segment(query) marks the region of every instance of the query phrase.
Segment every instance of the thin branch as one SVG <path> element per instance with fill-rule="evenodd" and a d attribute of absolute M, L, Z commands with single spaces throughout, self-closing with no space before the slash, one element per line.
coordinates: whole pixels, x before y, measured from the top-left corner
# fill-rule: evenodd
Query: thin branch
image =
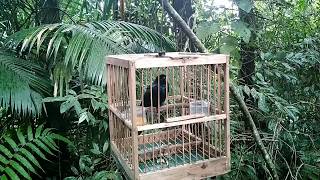
<path fill-rule="evenodd" d="M 233 95 L 238 103 L 240 107 L 246 118 L 245 119 L 250 126 L 250 127 L 252 131 L 258 147 L 262 153 L 265 161 L 269 169 L 271 170 L 273 178 L 277 180 L 279 179 L 275 166 L 263 143 L 252 117 L 244 101 L 240 95 L 237 92 L 235 85 L 234 86 L 232 82 L 230 82 L 230 90 Z M 162 5 L 163 2 L 164 8 L 170 15 L 181 27 L 189 37 L 191 42 L 193 42 L 198 49 L 202 52 L 208 52 L 208 51 L 204 46 L 202 43 L 192 31 L 181 17 L 169 3 L 168 0 L 159 0 Z"/>

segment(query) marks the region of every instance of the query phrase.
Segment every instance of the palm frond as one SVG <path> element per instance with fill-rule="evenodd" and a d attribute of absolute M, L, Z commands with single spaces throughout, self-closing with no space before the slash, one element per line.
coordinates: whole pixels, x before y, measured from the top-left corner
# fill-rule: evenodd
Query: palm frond
<path fill-rule="evenodd" d="M 67 87 L 72 75 L 75 70 L 79 72 L 85 79 L 95 84 L 105 84 L 105 60 L 106 55 L 115 54 L 141 52 L 153 52 L 158 51 L 162 48 L 168 51 L 175 50 L 174 43 L 157 32 L 149 28 L 139 25 L 126 22 L 110 21 L 97 22 L 87 23 L 83 25 L 61 24 L 54 24 L 42 26 L 32 30 L 24 30 L 17 33 L 8 38 L 6 45 L 21 52 L 32 52 L 38 55 L 42 53 L 46 55 L 47 60 L 50 60 L 53 68 L 53 76 L 55 84 L 55 90 L 62 89 L 64 85 Z M 42 48 L 45 52 L 41 52 Z M 58 57 L 61 53 L 61 58 Z"/>
<path fill-rule="evenodd" d="M 43 129 L 43 126 L 38 126 L 34 132 L 29 125 L 26 135 L 23 134 L 19 128 L 16 134 L 17 134 L 17 139 L 15 142 L 14 137 L 7 135 L 3 136 L 0 140 L 0 169 L 1 179 L 20 179 L 20 177 L 27 179 L 31 179 L 30 172 L 37 175 L 37 169 L 41 169 L 43 171 L 37 159 L 38 158 L 47 159 L 45 154 L 49 154 L 54 155 L 53 151 L 58 151 L 58 147 L 55 141 L 60 140 L 70 143 L 71 142 L 59 135 L 54 133 L 49 129 Z"/>
<path fill-rule="evenodd" d="M 41 110 L 42 97 L 49 94 L 52 88 L 50 84 L 50 80 L 46 71 L 38 65 L 35 64 L 30 61 L 25 60 L 15 57 L 13 53 L 8 53 L 0 49 L 0 106 L 7 107 L 11 107 L 12 112 L 20 113 L 23 115 L 30 113 L 34 115 L 40 114 Z"/>

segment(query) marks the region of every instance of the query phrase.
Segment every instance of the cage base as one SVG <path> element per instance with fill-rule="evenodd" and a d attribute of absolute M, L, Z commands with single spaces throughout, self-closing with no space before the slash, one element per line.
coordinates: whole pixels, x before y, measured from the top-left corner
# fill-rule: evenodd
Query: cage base
<path fill-rule="evenodd" d="M 184 166 L 179 166 L 154 172 L 145 173 L 139 175 L 140 180 L 160 179 L 163 180 L 175 180 L 180 179 L 187 180 L 202 179 L 215 176 L 221 175 L 229 172 L 230 170 L 230 159 L 226 157 L 222 157 L 220 158 L 207 160 L 205 161 L 201 161 L 196 163 L 183 165 Z"/>

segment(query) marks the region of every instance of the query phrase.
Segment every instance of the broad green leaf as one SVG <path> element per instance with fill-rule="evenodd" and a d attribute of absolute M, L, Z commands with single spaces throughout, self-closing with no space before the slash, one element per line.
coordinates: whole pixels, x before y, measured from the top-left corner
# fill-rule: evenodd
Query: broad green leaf
<path fill-rule="evenodd" d="M 96 165 L 101 162 L 102 158 L 96 158 L 98 159 L 94 159 L 93 164 L 94 165 Z"/>
<path fill-rule="evenodd" d="M 2 176 L 1 174 L 0 180 L 7 180 L 7 177 L 4 173 Z M 0 173 L 3 169 L 3 168 L 0 164 Z"/>
<path fill-rule="evenodd" d="M 279 110 L 283 113 L 287 113 L 286 112 L 284 109 L 283 105 L 277 101 L 274 102 L 274 103 Z"/>
<path fill-rule="evenodd" d="M 107 123 L 104 119 L 102 123 L 103 123 L 104 130 L 107 131 L 108 127 L 108 121 Z"/>
<path fill-rule="evenodd" d="M 103 149 L 103 153 L 104 153 L 108 150 L 109 146 L 109 142 L 107 140 L 104 144 Z"/>
<path fill-rule="evenodd" d="M 38 138 L 40 136 L 43 129 L 43 125 L 40 125 L 40 126 L 36 128 L 35 138 Z"/>
<path fill-rule="evenodd" d="M 40 149 L 33 144 L 29 143 L 26 145 L 34 152 L 43 159 L 48 160 L 45 156 L 40 150 Z"/>
<path fill-rule="evenodd" d="M 73 143 L 68 139 L 58 134 L 52 133 L 51 137 L 57 140 L 63 141 L 64 142 L 70 145 L 73 145 Z"/>
<path fill-rule="evenodd" d="M 264 112 L 268 112 L 269 111 L 268 107 L 266 103 L 266 99 L 264 94 L 260 93 L 258 93 L 259 97 L 258 102 L 258 108 Z"/>
<path fill-rule="evenodd" d="M 81 171 L 84 172 L 86 169 L 87 171 L 88 166 L 91 166 L 92 162 L 92 161 L 88 155 L 83 155 L 85 156 L 81 156 L 79 162 L 79 166 Z"/>
<path fill-rule="evenodd" d="M 100 155 L 101 153 L 101 152 L 95 149 L 92 149 L 89 151 L 96 155 Z"/>
<path fill-rule="evenodd" d="M 3 138 L 5 139 L 5 140 L 11 147 L 13 150 L 14 148 L 15 152 L 18 146 L 17 145 L 10 137 L 7 136 Z"/>
<path fill-rule="evenodd" d="M 105 171 L 99 171 L 101 172 L 97 172 L 94 174 L 94 178 L 97 180 L 108 179 L 109 177 L 109 172 Z"/>
<path fill-rule="evenodd" d="M 42 133 L 43 135 L 47 135 L 50 134 L 53 129 L 54 128 L 48 128 L 44 129 Z"/>
<path fill-rule="evenodd" d="M 250 96 L 251 89 L 250 91 L 250 89 L 246 84 L 243 88 L 245 93 L 249 96 Z"/>
<path fill-rule="evenodd" d="M 12 158 L 13 155 L 12 154 L 6 147 L 1 144 L 0 145 L 0 152 L 1 152 L 7 156 L 8 158 Z"/>
<path fill-rule="evenodd" d="M 296 121 L 297 119 L 297 117 L 295 115 L 290 109 L 286 108 L 287 110 L 288 117 Z"/>
<path fill-rule="evenodd" d="M 17 131 L 17 135 L 21 145 L 25 145 L 26 141 L 25 142 L 25 137 L 22 133 L 20 129 L 20 127 Z"/>
<path fill-rule="evenodd" d="M 60 113 L 64 113 L 70 109 L 74 106 L 76 101 L 77 101 L 76 98 L 71 98 L 69 99 L 65 102 L 62 103 L 60 107 Z"/>
<path fill-rule="evenodd" d="M 264 81 L 264 78 L 262 74 L 260 73 L 256 73 L 257 78 L 261 81 Z"/>
<path fill-rule="evenodd" d="M 196 28 L 196 33 L 199 38 L 199 39 L 203 40 L 209 36 L 216 33 L 220 31 L 220 27 L 219 23 L 209 22 L 204 22 L 199 24 L 197 30 Z"/>
<path fill-rule="evenodd" d="M 73 166 L 71 166 L 71 170 L 75 175 L 79 175 L 79 171 Z"/>
<path fill-rule="evenodd" d="M 40 115 L 41 111 L 41 99 L 43 95 L 47 95 L 50 91 L 51 86 L 49 76 L 46 70 L 35 63 L 18 58 L 15 54 L 2 50 L 0 50 L 0 83 L 1 81 L 0 92 L 1 92 L 0 97 L 1 106 L 6 108 L 10 107 L 13 112 L 19 114 L 23 116 L 31 116 Z"/>
<path fill-rule="evenodd" d="M 0 154 L 0 162 L 4 164 L 8 164 L 9 162 L 9 160 L 8 160 L 3 156 Z"/>
<path fill-rule="evenodd" d="M 76 92 L 70 89 L 68 92 L 68 94 L 70 94 L 74 96 L 78 95 L 76 93 Z"/>
<path fill-rule="evenodd" d="M 90 150 L 92 153 L 98 155 L 102 153 L 100 152 L 98 144 L 94 143 L 93 144 L 93 149 Z"/>
<path fill-rule="evenodd" d="M 28 160 L 24 157 L 18 154 L 16 154 L 15 153 L 14 158 L 26 167 L 27 169 L 35 174 L 37 174 L 36 170 L 34 168 Z"/>
<path fill-rule="evenodd" d="M 42 102 L 56 102 L 67 101 L 69 98 L 69 96 L 64 96 L 66 97 L 47 97 L 42 100 Z"/>
<path fill-rule="evenodd" d="M 96 100 L 95 99 L 91 99 L 91 104 L 94 110 L 95 111 L 99 109 L 100 107 L 100 103 Z"/>
<path fill-rule="evenodd" d="M 21 179 L 19 177 L 11 168 L 7 167 L 7 169 L 6 167 L 4 171 L 11 179 L 16 180 Z"/>
<path fill-rule="evenodd" d="M 258 97 L 258 93 L 255 88 L 252 88 L 251 90 L 251 94 L 254 99 L 257 99 Z"/>
<path fill-rule="evenodd" d="M 35 144 L 46 152 L 52 155 L 54 155 L 50 149 L 44 144 L 42 144 L 44 143 L 37 139 L 33 141 L 35 142 Z"/>
<path fill-rule="evenodd" d="M 59 147 L 55 142 L 56 138 L 53 136 L 54 134 L 55 133 L 48 135 L 47 134 L 46 138 L 49 142 L 57 148 L 59 148 Z"/>
<path fill-rule="evenodd" d="M 43 142 L 48 146 L 55 151 L 58 151 L 58 146 L 54 143 L 50 142 L 47 138 L 48 137 L 44 137 L 40 140 Z"/>
<path fill-rule="evenodd" d="M 28 160 L 34 164 L 44 172 L 44 171 L 41 167 L 39 163 L 35 157 L 32 155 L 34 154 L 32 154 L 27 150 L 25 148 L 21 148 L 20 151 L 27 159 L 30 159 Z"/>
<path fill-rule="evenodd" d="M 238 3 L 239 8 L 243 10 L 248 13 L 250 12 L 254 5 L 252 0 L 239 0 Z"/>
<path fill-rule="evenodd" d="M 88 112 L 82 112 L 80 115 L 78 123 L 79 124 L 86 120 L 87 118 L 88 120 L 87 113 Z"/>
<path fill-rule="evenodd" d="M 231 26 L 232 30 L 242 38 L 244 42 L 249 43 L 251 35 L 251 31 L 249 30 L 244 22 L 240 21 L 233 21 L 231 24 Z"/>
<path fill-rule="evenodd" d="M 14 161 L 11 161 L 11 166 L 24 177 L 27 179 L 31 179 L 30 175 L 28 174 L 20 164 Z"/>
<path fill-rule="evenodd" d="M 93 124 L 96 123 L 96 120 L 94 116 L 89 112 L 87 112 L 88 122 L 93 123 Z"/>
<path fill-rule="evenodd" d="M 88 94 L 81 94 L 76 97 L 79 99 L 88 99 L 95 98 L 95 96 Z"/>
<path fill-rule="evenodd" d="M 99 151 L 99 147 L 97 143 L 93 143 L 93 147 L 94 149 Z"/>
<path fill-rule="evenodd" d="M 33 132 L 31 126 L 28 126 L 27 133 L 29 142 L 30 141 L 34 140 L 33 139 Z"/>

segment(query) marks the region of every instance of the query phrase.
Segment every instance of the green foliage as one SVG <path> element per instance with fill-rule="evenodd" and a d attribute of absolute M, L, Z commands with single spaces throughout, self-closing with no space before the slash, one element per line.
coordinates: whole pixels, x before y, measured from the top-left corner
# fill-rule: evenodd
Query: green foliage
<path fill-rule="evenodd" d="M 249 13 L 254 6 L 253 0 L 236 0 L 237 3 L 239 8 L 248 13 Z"/>
<path fill-rule="evenodd" d="M 18 129 L 15 135 L 11 136 L 7 134 L 2 135 L 0 139 L 0 169 L 1 179 L 5 179 L 9 178 L 14 179 L 21 179 L 19 178 L 31 179 L 30 172 L 39 176 L 37 173 L 37 169 L 41 169 L 43 171 L 37 158 L 41 158 L 47 161 L 46 154 L 54 155 L 53 151 L 58 151 L 58 147 L 55 141 L 59 140 L 67 143 L 72 144 L 68 139 L 57 134 L 53 133 L 51 129 L 44 129 L 42 125 L 33 130 L 30 125 L 27 129 L 26 134 L 22 133 L 22 129 Z"/>
<path fill-rule="evenodd" d="M 105 84 L 105 59 L 106 55 L 123 53 L 144 52 L 157 51 L 162 43 L 163 47 L 172 51 L 174 47 L 171 41 L 165 38 L 155 31 L 146 27 L 135 24 L 124 22 L 108 21 L 87 23 L 83 25 L 61 24 L 57 24 L 47 25 L 21 31 L 16 33 L 8 38 L 6 45 L 21 52 L 31 53 L 32 52 L 39 56 L 41 54 L 45 54 L 47 60 L 51 60 L 52 73 L 55 86 L 55 95 L 57 95 L 57 89 L 60 88 L 60 97 L 63 89 L 68 89 L 68 83 L 71 79 L 74 71 L 78 72 L 80 76 L 84 76 L 84 80 L 97 84 Z M 63 55 L 61 57 L 57 55 Z"/>
<path fill-rule="evenodd" d="M 99 87 L 91 86 L 86 89 L 84 89 L 78 96 L 75 91 L 71 90 L 70 89 L 68 93 L 66 96 L 62 97 L 48 97 L 43 99 L 44 104 L 45 103 L 54 102 L 61 102 L 60 109 L 60 113 L 65 113 L 72 110 L 75 112 L 78 117 L 78 124 L 79 124 L 85 121 L 89 124 L 93 125 L 99 122 L 101 122 L 101 128 L 102 126 L 106 130 L 108 126 L 106 122 L 104 121 L 98 120 L 97 122 L 96 118 L 91 114 L 94 112 L 100 111 L 102 112 L 106 110 L 107 110 L 107 97 L 105 92 Z M 85 101 L 89 102 L 89 106 L 92 108 L 82 108 L 81 105 L 80 101 Z"/>
<path fill-rule="evenodd" d="M 109 155 L 107 155 L 108 146 L 105 145 L 109 142 L 106 142 L 102 149 L 100 148 L 98 144 L 93 143 L 93 149 L 90 149 L 90 154 L 88 155 L 82 155 L 79 160 L 78 167 L 72 166 L 71 169 L 73 173 L 76 176 L 72 176 L 64 178 L 64 180 L 78 180 L 82 179 L 91 180 L 109 179 L 120 180 L 122 179 L 121 175 L 116 169 L 115 163 L 112 159 L 111 160 Z M 109 171 L 103 170 L 101 170 L 105 168 L 106 169 L 110 169 Z"/>
<path fill-rule="evenodd" d="M 251 32 L 248 28 L 244 22 L 240 21 L 235 21 L 231 23 L 231 26 L 232 30 L 242 38 L 244 42 L 249 43 L 250 38 L 251 34 Z"/>
<path fill-rule="evenodd" d="M 33 62 L 19 58 L 15 57 L 13 53 L 9 53 L 4 51 L 0 49 L 0 106 L 7 108 L 10 107 L 12 111 L 24 116 L 30 113 L 34 115 L 39 115 L 41 112 L 41 100 L 44 96 L 49 94 L 51 91 L 52 86 L 51 86 L 49 77 L 45 69 Z"/>
<path fill-rule="evenodd" d="M 28 0 L 26 1 L 4 1 L 0 3 L 0 47 L 6 46 L 17 51 L 20 57 L 16 59 L 14 54 L 0 51 L 0 107 L 0 128 L 0 132 L 15 132 L 17 125 L 25 128 L 25 123 L 31 122 L 32 126 L 37 126 L 39 122 L 54 118 L 58 128 L 63 125 L 53 117 L 40 117 L 31 121 L 26 116 L 13 118 L 11 112 L 39 114 L 43 97 L 53 94 L 60 97 L 47 98 L 43 101 L 45 105 L 59 106 L 61 110 L 50 114 L 63 113 L 62 120 L 71 126 L 67 128 L 67 135 L 75 144 L 70 161 L 73 176 L 66 179 L 115 179 L 120 178 L 114 167 L 107 166 L 113 163 L 109 156 L 109 148 L 107 115 L 107 98 L 103 87 L 105 83 L 104 68 L 105 56 L 109 54 L 158 51 L 163 43 L 164 48 L 169 51 L 174 49 L 174 44 L 169 40 L 150 28 L 163 32 L 167 37 L 175 37 L 173 23 L 167 15 L 162 13 L 162 8 L 159 2 L 150 0 L 136 1 L 128 1 L 125 6 L 125 22 L 99 20 L 119 19 L 119 13 L 115 1 L 95 0 L 60 0 L 60 6 L 62 23 L 38 26 L 40 18 L 38 14 L 43 5 L 41 0 Z M 318 16 L 320 8 L 319 2 L 314 0 L 270 1 L 234 0 L 235 7 L 219 8 L 211 6 L 212 1 L 192 1 L 195 6 L 195 32 L 210 52 L 231 54 L 231 79 L 236 82 L 237 73 L 240 67 L 240 54 L 245 55 L 246 51 L 243 46 L 254 47 L 255 74 L 253 87 L 238 86 L 238 91 L 243 97 L 248 96 L 252 97 L 249 108 L 264 143 L 277 169 L 280 179 L 317 179 L 320 175 L 319 155 L 320 145 L 319 133 L 320 85 L 319 67 L 320 51 L 319 33 L 320 20 Z M 243 120 L 238 105 L 231 101 L 232 171 L 226 175 L 217 178 L 224 179 L 267 179 L 271 176 L 256 145 L 250 130 Z M 34 141 L 37 133 L 41 138 L 42 132 L 36 130 L 31 133 L 17 133 L 13 136 L 2 136 L 1 145 L 5 147 L 0 149 L 0 171 L 7 169 L 4 175 L 22 178 L 25 172 L 35 174 L 30 167 L 37 173 L 40 168 L 28 158 L 33 156 L 35 160 L 54 152 L 50 145 L 41 141 L 48 149 Z M 13 148 L 29 142 L 32 138 L 33 145 L 25 146 L 26 151 L 20 153 L 7 168 L 2 161 L 10 160 L 8 155 L 16 153 Z M 238 9 L 246 16 L 240 18 Z M 137 24 L 126 23 L 131 21 Z"/>
<path fill-rule="evenodd" d="M 197 31 L 196 29 L 196 34 L 199 39 L 204 40 L 208 37 L 220 31 L 220 27 L 219 23 L 210 23 L 205 22 L 198 24 Z"/>

